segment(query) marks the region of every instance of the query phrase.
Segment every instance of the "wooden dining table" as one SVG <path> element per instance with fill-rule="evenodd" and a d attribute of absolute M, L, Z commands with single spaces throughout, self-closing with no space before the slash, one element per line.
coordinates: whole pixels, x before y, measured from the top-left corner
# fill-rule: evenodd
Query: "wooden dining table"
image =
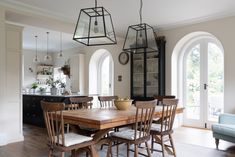
<path fill-rule="evenodd" d="M 99 130 L 94 134 L 93 139 L 96 143 L 103 143 L 108 142 L 103 139 L 104 136 L 111 130 L 116 127 L 135 123 L 136 107 L 132 106 L 127 110 L 118 110 L 115 108 L 102 108 L 85 109 L 77 110 L 63 111 L 64 121 L 66 123 L 77 125 L 88 128 L 93 128 Z M 156 106 L 154 114 L 154 118 L 160 118 L 162 114 L 162 107 L 160 106 Z M 176 111 L 176 114 L 182 113 L 184 108 L 182 107 L 178 107 Z M 97 155 L 98 157 L 98 153 L 96 151 Z"/>

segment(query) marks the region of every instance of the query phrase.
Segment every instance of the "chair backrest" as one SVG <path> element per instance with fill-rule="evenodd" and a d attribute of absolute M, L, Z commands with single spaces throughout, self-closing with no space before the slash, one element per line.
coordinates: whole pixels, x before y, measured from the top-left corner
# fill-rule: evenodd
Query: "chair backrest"
<path fill-rule="evenodd" d="M 118 98 L 118 96 L 98 96 L 98 100 L 100 101 L 100 108 L 109 108 L 114 106 L 114 100 Z"/>
<path fill-rule="evenodd" d="M 178 99 L 163 99 L 162 111 L 161 126 L 161 132 L 168 132 L 172 131 L 172 129 L 175 117 L 177 107 L 178 103 Z"/>
<path fill-rule="evenodd" d="M 71 110 L 77 110 L 83 108 L 87 109 L 90 108 L 91 110 L 93 103 L 92 104 L 93 97 L 71 97 L 70 100 L 70 104 L 66 105 L 66 109 Z"/>
<path fill-rule="evenodd" d="M 65 105 L 64 103 L 50 102 L 41 101 L 41 105 L 43 112 L 45 123 L 47 131 L 50 144 L 51 146 L 56 145 L 60 143 L 60 144 L 64 145 L 64 130 L 63 111 L 65 107 Z"/>
<path fill-rule="evenodd" d="M 158 105 L 162 105 L 163 98 L 164 99 L 175 99 L 175 96 L 173 95 L 166 95 L 162 96 L 154 96 L 154 98 L 158 100 L 157 106 Z"/>
<path fill-rule="evenodd" d="M 136 114 L 136 118 L 135 116 L 136 121 L 135 126 L 135 135 L 134 139 L 136 140 L 138 138 L 146 138 L 150 136 L 150 131 L 153 118 L 153 115 L 155 111 L 155 107 L 157 103 L 157 100 L 153 100 L 151 101 L 136 101 L 135 103 L 136 109 L 137 107 Z"/>

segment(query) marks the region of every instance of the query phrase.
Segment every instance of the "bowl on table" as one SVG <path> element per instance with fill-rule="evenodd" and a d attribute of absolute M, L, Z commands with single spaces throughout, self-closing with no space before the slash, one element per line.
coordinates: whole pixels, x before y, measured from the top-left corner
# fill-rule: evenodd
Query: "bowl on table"
<path fill-rule="evenodd" d="M 126 110 L 130 108 L 132 104 L 132 101 L 134 100 L 128 99 L 116 99 L 118 100 L 114 100 L 115 107 L 119 110 Z"/>

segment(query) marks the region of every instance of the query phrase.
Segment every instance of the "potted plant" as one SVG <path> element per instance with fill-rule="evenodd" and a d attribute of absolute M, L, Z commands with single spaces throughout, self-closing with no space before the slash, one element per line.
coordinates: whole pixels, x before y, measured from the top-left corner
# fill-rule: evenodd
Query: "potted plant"
<path fill-rule="evenodd" d="M 59 85 L 60 89 L 60 93 L 63 94 L 64 94 L 64 92 L 66 85 L 64 82 L 60 81 Z"/>
<path fill-rule="evenodd" d="M 46 88 L 40 87 L 39 90 L 39 91 L 42 95 L 46 90 Z"/>
<path fill-rule="evenodd" d="M 67 75 L 70 79 L 70 66 L 67 64 L 65 64 L 62 68 L 61 66 L 61 71 L 65 74 L 63 75 Z"/>
<path fill-rule="evenodd" d="M 33 93 L 35 93 L 35 92 L 38 87 L 38 83 L 34 82 L 31 86 L 31 89 L 33 89 Z"/>
<path fill-rule="evenodd" d="M 51 93 L 52 95 L 56 95 L 57 93 L 57 85 L 61 82 L 59 80 L 55 80 L 51 77 L 48 77 L 50 78 L 46 80 L 46 84 L 50 87 Z"/>

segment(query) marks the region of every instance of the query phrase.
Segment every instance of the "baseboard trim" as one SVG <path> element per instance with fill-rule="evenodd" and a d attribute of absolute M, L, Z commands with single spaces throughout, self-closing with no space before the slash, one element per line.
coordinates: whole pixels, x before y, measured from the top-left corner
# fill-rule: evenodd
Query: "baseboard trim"
<path fill-rule="evenodd" d="M 24 141 L 24 137 L 23 134 L 13 135 L 15 136 L 4 134 L 5 133 L 1 133 L 0 136 L 0 146 L 2 146 L 12 143 Z M 12 138 L 9 138 L 10 137 Z"/>

